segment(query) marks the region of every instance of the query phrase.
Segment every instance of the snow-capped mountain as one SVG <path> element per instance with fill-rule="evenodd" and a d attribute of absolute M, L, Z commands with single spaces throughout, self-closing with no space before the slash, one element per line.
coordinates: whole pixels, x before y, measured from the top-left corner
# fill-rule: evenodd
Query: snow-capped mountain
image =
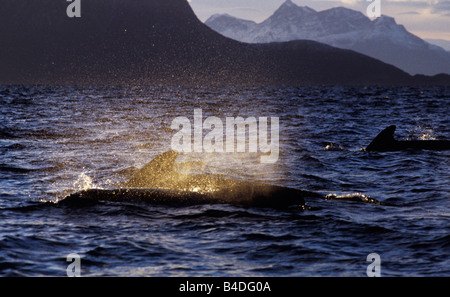
<path fill-rule="evenodd" d="M 251 21 L 239 19 L 229 15 L 213 15 L 204 23 L 214 30 L 227 37 L 247 43 L 267 43 L 306 39 L 320 42 L 336 47 L 353 50 L 393 65 L 411 74 L 420 74 L 433 75 L 441 73 L 450 74 L 450 53 L 439 47 L 431 44 L 408 32 L 404 26 L 397 24 L 394 18 L 384 15 L 372 21 L 361 12 L 341 7 L 333 8 L 319 12 L 305 6 L 298 6 L 290 0 L 286 0 L 269 18 L 258 24 Z"/>

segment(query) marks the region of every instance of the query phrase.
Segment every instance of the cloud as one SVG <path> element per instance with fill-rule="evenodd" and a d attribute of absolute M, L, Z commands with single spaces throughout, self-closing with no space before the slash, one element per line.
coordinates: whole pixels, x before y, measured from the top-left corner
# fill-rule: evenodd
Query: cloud
<path fill-rule="evenodd" d="M 408 9 L 407 12 L 414 10 L 415 11 L 419 10 L 420 11 L 426 10 L 428 13 L 435 14 L 447 14 L 450 10 L 450 0 L 384 0 L 383 3 L 387 6 L 393 6 L 400 7 L 404 9 Z"/>
<path fill-rule="evenodd" d="M 339 1 L 345 4 L 355 5 L 357 3 L 361 1 L 359 0 L 341 0 Z"/>
<path fill-rule="evenodd" d="M 400 15 L 420 15 L 420 13 L 416 11 L 406 11 L 408 12 L 402 12 L 398 14 Z"/>
<path fill-rule="evenodd" d="M 450 1 L 437 1 L 437 3 L 431 5 L 432 7 L 431 12 L 434 13 L 449 13 L 450 11 Z"/>

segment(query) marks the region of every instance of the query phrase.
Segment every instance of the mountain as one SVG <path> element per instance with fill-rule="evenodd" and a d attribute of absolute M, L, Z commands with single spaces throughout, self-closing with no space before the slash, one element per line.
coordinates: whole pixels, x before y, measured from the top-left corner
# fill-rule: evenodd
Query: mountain
<path fill-rule="evenodd" d="M 214 24 L 214 30 L 220 33 L 225 36 L 234 36 L 233 40 L 234 39 L 246 42 L 249 36 L 248 32 L 250 32 L 257 26 L 256 22 L 235 18 L 227 14 L 215 14 L 208 19 L 208 21 Z"/>
<path fill-rule="evenodd" d="M 295 41 L 266 44 L 246 44 L 222 36 L 199 21 L 186 0 L 108 0 L 82 1 L 80 18 L 68 18 L 65 11 L 69 2 L 49 0 L 0 0 L 0 83 L 19 84 L 81 84 L 188 85 L 192 86 L 203 85 L 372 85 L 450 84 L 450 77 L 413 77 L 395 67 L 358 53 L 348 50 L 339 49 L 313 41 Z"/>
<path fill-rule="evenodd" d="M 340 48 L 353 50 L 393 65 L 411 74 L 420 74 L 433 75 L 441 73 L 450 74 L 450 54 L 440 47 L 430 44 L 407 31 L 402 25 L 397 24 L 393 18 L 384 15 L 372 21 L 360 12 L 341 7 L 334 8 L 318 12 L 308 7 L 299 7 L 290 0 L 287 0 L 267 19 L 261 23 L 244 26 L 240 24 L 249 24 L 248 21 L 239 19 L 226 15 L 214 15 L 204 23 L 219 33 L 230 38 L 244 42 L 257 43 L 279 42 L 303 39 L 316 41 Z"/>
<path fill-rule="evenodd" d="M 438 46 L 442 48 L 447 51 L 450 51 L 450 40 L 436 39 L 424 39 L 429 43 Z"/>

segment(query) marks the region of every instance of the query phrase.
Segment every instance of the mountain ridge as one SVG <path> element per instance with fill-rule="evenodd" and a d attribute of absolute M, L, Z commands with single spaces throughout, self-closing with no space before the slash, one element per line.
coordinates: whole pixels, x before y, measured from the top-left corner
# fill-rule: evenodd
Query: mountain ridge
<path fill-rule="evenodd" d="M 340 48 L 353 50 L 393 65 L 413 75 L 418 74 L 434 75 L 442 73 L 450 74 L 450 54 L 443 49 L 431 44 L 408 32 L 404 26 L 397 24 L 394 18 L 384 15 L 372 21 L 360 12 L 342 7 L 336 7 L 321 11 L 316 11 L 308 7 L 301 7 L 288 0 L 281 5 L 272 15 L 260 23 L 256 23 L 250 28 L 239 28 L 240 19 L 231 16 L 223 17 L 215 15 L 216 22 L 210 18 L 204 23 L 219 33 L 227 37 L 244 42 L 253 43 L 262 43 L 279 42 L 303 39 L 316 41 Z M 234 25 L 232 29 L 227 30 L 228 24 L 232 21 Z"/>
<path fill-rule="evenodd" d="M 247 44 L 224 37 L 200 22 L 186 0 L 107 0 L 83 1 L 81 18 L 68 18 L 66 14 L 67 3 L 63 1 L 45 0 L 0 0 L 0 72 L 0 84 L 72 84 L 199 85 L 301 86 L 306 85 L 408 85 L 421 83 L 432 84 L 450 84 L 450 78 L 414 77 L 392 66 L 361 54 L 306 40 L 267 44 Z"/>

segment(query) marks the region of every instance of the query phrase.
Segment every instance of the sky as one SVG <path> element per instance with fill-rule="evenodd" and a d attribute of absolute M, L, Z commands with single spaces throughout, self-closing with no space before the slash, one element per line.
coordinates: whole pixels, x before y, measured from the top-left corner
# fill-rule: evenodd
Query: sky
<path fill-rule="evenodd" d="M 437 39 L 450 40 L 450 0 L 381 0 L 381 14 L 394 17 L 397 23 L 404 25 L 408 31 L 424 39 Z M 188 0 L 197 16 L 200 20 L 204 21 L 213 14 L 218 13 L 227 13 L 236 17 L 261 22 L 272 14 L 285 0 Z M 367 7 L 371 4 L 370 0 L 291 0 L 296 4 L 302 6 L 308 6 L 318 11 L 340 6 L 360 11 L 366 15 Z"/>

